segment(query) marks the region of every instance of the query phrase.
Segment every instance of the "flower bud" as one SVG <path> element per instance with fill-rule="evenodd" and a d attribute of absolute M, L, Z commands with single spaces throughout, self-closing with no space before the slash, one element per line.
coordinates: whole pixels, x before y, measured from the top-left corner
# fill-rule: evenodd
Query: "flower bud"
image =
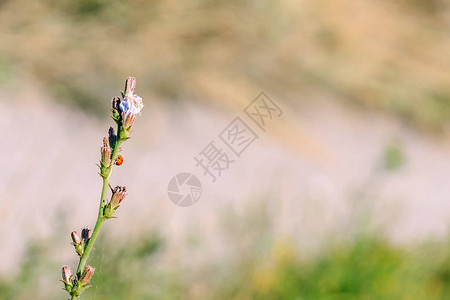
<path fill-rule="evenodd" d="M 90 239 L 92 235 L 92 230 L 91 230 L 88 228 L 83 228 L 82 231 L 82 239 L 86 241 Z"/>
<path fill-rule="evenodd" d="M 123 125 L 124 129 L 130 129 L 133 124 L 136 118 L 137 117 L 133 114 L 128 114 L 127 116 L 126 114 L 124 121 L 123 120 Z"/>
<path fill-rule="evenodd" d="M 113 193 L 110 202 L 105 206 L 104 211 L 104 217 L 108 219 L 113 217 L 114 212 L 115 212 L 120 205 L 120 204 L 123 200 L 127 194 L 126 193 L 126 187 L 123 187 L 117 186 L 113 189 Z"/>
<path fill-rule="evenodd" d="M 81 240 L 79 236 L 76 231 L 74 231 L 71 233 L 71 237 L 74 245 L 79 244 L 81 244 Z"/>
<path fill-rule="evenodd" d="M 64 284 L 64 289 L 68 292 L 70 293 L 72 291 L 73 287 L 73 285 L 72 280 L 73 276 L 69 267 L 67 266 L 63 266 L 62 271 L 62 281 Z"/>
<path fill-rule="evenodd" d="M 117 138 L 117 137 L 113 128 L 111 126 L 108 131 L 108 135 L 109 143 L 111 148 L 115 147 L 116 142 Z"/>
<path fill-rule="evenodd" d="M 133 77 L 128 77 L 126 80 L 125 85 L 125 89 L 124 93 L 130 92 L 134 93 L 135 88 L 136 84 L 136 79 Z"/>
<path fill-rule="evenodd" d="M 103 137 L 103 147 L 101 147 L 101 164 L 106 167 L 109 167 L 111 164 L 111 152 L 112 150 L 110 146 L 109 140 L 110 139 L 105 137 L 104 139 Z"/>
<path fill-rule="evenodd" d="M 94 273 L 95 269 L 96 268 L 90 267 L 92 266 L 87 265 L 84 270 L 80 279 L 80 284 L 83 286 L 88 285 L 90 280 L 90 279 Z"/>
<path fill-rule="evenodd" d="M 72 242 L 73 240 L 72 245 L 74 246 L 76 253 L 80 256 L 82 256 L 84 252 L 84 246 L 85 244 L 83 240 L 82 241 L 76 231 L 73 231 L 71 234 Z"/>
<path fill-rule="evenodd" d="M 116 209 L 120 204 L 127 194 L 126 193 L 126 188 L 125 186 L 121 187 L 120 186 L 116 186 L 113 191 L 113 194 L 110 201 L 111 207 L 114 209 Z"/>
<path fill-rule="evenodd" d="M 62 271 L 62 281 L 65 283 L 71 284 L 72 276 L 73 276 L 71 271 L 69 267 L 67 266 L 63 266 Z"/>
<path fill-rule="evenodd" d="M 120 125 L 121 121 L 120 107 L 119 106 L 120 102 L 120 98 L 118 97 L 114 97 L 112 100 L 111 109 L 112 107 L 112 114 L 111 116 L 115 122 L 119 125 Z"/>
<path fill-rule="evenodd" d="M 120 99 L 119 97 L 115 97 L 112 99 L 112 103 L 111 106 L 113 110 L 119 110 Z"/>

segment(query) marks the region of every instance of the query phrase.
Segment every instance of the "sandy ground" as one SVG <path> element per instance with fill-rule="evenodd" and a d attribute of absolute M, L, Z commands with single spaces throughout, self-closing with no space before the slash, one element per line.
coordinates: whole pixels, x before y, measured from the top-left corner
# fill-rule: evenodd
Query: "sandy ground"
<path fill-rule="evenodd" d="M 112 184 L 126 184 L 129 194 L 119 213 L 119 219 L 107 224 L 107 230 L 119 234 L 134 234 L 158 229 L 166 239 L 170 255 L 176 256 L 185 251 L 183 245 L 193 236 L 202 241 L 202 250 L 196 252 L 199 259 L 205 258 L 204 251 L 208 252 L 208 259 L 215 260 L 235 249 L 226 237 L 234 228 L 245 233 L 249 224 L 245 222 L 226 222 L 234 217 L 251 220 L 253 214 L 266 213 L 271 220 L 270 233 L 278 239 L 289 238 L 307 247 L 330 236 L 344 236 L 355 227 L 353 216 L 358 211 L 369 211 L 374 217 L 374 223 L 386 232 L 396 242 L 407 243 L 443 236 L 447 230 L 447 222 L 450 212 L 450 185 L 446 184 L 450 176 L 450 150 L 447 138 L 422 134 L 389 117 L 371 112 L 340 106 L 327 95 L 297 96 L 292 99 L 282 99 L 272 94 L 284 111 L 283 117 L 272 120 L 266 133 L 262 132 L 240 111 L 234 112 L 192 103 L 167 104 L 147 100 L 142 116 L 135 125 L 133 138 L 123 146 L 124 165 L 114 171 Z M 62 261 L 72 255 L 68 242 L 68 232 L 94 223 L 101 183 L 96 167 L 102 138 L 113 121 L 96 119 L 46 100 L 38 92 L 14 94 L 4 93 L 0 98 L 3 111 L 0 125 L 3 130 L 0 181 L 0 256 L 8 258 L 0 260 L 0 271 L 8 270 L 17 265 L 28 239 L 58 236 L 67 237 L 67 241 L 55 241 L 55 256 Z M 214 184 L 205 178 L 193 159 L 237 116 L 241 116 L 260 136 Z M 179 172 L 189 172 L 198 176 L 203 186 L 203 193 L 198 203 L 188 208 L 180 208 L 167 199 L 168 181 Z M 384 149 L 393 140 L 398 141 L 404 150 L 406 164 L 394 173 L 379 169 Z"/>

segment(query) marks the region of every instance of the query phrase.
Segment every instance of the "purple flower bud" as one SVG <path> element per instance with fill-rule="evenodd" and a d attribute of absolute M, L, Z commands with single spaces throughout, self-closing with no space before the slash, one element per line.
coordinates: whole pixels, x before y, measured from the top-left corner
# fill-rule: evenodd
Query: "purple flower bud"
<path fill-rule="evenodd" d="M 112 99 L 112 103 L 111 105 L 113 110 L 119 110 L 120 99 L 119 97 L 115 97 Z"/>
<path fill-rule="evenodd" d="M 90 239 L 92 235 L 92 230 L 91 230 L 88 228 L 83 228 L 82 231 L 82 239 L 86 241 Z"/>
<path fill-rule="evenodd" d="M 108 131 L 108 136 L 110 147 L 114 147 L 115 146 L 117 137 L 113 128 L 111 126 Z"/>

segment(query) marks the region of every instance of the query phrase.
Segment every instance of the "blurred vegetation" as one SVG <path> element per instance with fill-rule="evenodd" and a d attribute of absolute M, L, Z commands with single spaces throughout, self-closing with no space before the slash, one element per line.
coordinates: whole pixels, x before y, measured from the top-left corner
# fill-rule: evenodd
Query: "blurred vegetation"
<path fill-rule="evenodd" d="M 390 1 L 386 0 L 353 1 L 349 0 L 289 1 L 249 0 L 239 1 L 191 0 L 186 1 L 100 0 L 59 1 L 53 0 L 17 0 L 0 2 L 0 83 L 6 71 L 10 76 L 38 82 L 59 100 L 69 102 L 92 112 L 101 111 L 125 76 L 132 74 L 139 77 L 139 92 L 161 99 L 176 100 L 196 100 L 225 106 L 238 101 L 246 102 L 259 90 L 279 91 L 280 95 L 304 95 L 305 91 L 327 91 L 340 100 L 391 113 L 413 124 L 430 129 L 439 129 L 446 125 L 450 117 L 450 60 L 448 54 L 450 43 L 449 2 L 442 0 L 423 1 L 419 0 Z"/>
<path fill-rule="evenodd" d="M 323 299 L 450 299 L 450 255 L 448 250 L 448 242 L 430 243 L 408 247 L 395 246 L 378 235 L 362 235 L 346 242 L 332 243 L 310 257 L 302 257 L 288 241 L 277 241 L 265 249 L 262 256 L 240 257 L 238 262 L 216 266 L 195 265 L 189 268 L 174 263 L 169 267 L 162 267 L 160 259 L 165 252 L 163 240 L 155 234 L 118 247 L 103 246 L 112 244 L 113 240 L 104 240 L 96 246 L 98 250 L 91 263 L 97 267 L 92 286 L 82 298 L 100 300 L 151 299 Z M 49 260 L 51 249 L 46 246 L 32 245 L 24 261 L 16 275 L 0 278 L 0 299 L 8 300 L 37 299 L 62 299 L 64 292 L 56 289 L 58 282 L 52 282 L 46 276 L 55 273 L 57 263 Z"/>
<path fill-rule="evenodd" d="M 126 75 L 138 76 L 139 95 L 147 94 L 161 100 L 209 101 L 213 104 L 232 105 L 231 100 L 248 102 L 260 89 L 273 90 L 300 98 L 306 92 L 327 91 L 340 101 L 389 113 L 422 128 L 437 130 L 444 128 L 450 119 L 450 34 L 450 4 L 443 0 L 375 0 L 361 1 L 341 0 L 293 1 L 245 0 L 241 1 L 193 0 L 182 1 L 106 0 L 57 1 L 53 0 L 0 0 L 0 84 L 3 88 L 15 78 L 36 83 L 58 100 L 101 115 Z M 394 245 L 379 235 L 364 234 L 345 241 L 326 243 L 315 255 L 304 257 L 292 243 L 259 236 L 262 246 L 257 252 L 237 251 L 241 256 L 222 265 L 199 265 L 188 267 L 177 261 L 161 264 L 167 250 L 161 237 L 154 235 L 117 244 L 113 239 L 100 240 L 91 262 L 97 269 L 92 285 L 84 297 L 88 299 L 309 299 L 450 299 L 450 254 L 448 241 L 406 247 Z M 51 243 L 31 243 L 20 267 L 12 274 L 5 274 L 0 279 L 0 300 L 63 299 L 65 292 L 57 291 L 60 263 L 53 260 Z M 404 165 L 406 158 L 400 143 L 394 142 L 386 146 L 383 163 L 387 170 L 397 170 Z M 267 225 L 249 221 L 257 227 Z"/>
<path fill-rule="evenodd" d="M 406 159 L 404 151 L 402 144 L 398 141 L 393 141 L 389 142 L 386 146 L 384 150 L 383 160 L 384 168 L 385 169 L 389 171 L 393 171 L 398 169 L 402 167 L 406 162 Z"/>

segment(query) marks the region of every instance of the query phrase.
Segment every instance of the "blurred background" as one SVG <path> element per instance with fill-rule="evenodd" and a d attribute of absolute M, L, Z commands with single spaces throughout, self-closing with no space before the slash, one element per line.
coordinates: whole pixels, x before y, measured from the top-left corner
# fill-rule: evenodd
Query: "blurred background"
<path fill-rule="evenodd" d="M 101 186 L 97 165 L 102 138 L 113 123 L 109 117 L 111 97 L 118 96 L 127 76 L 137 77 L 137 90 L 146 106 L 133 127 L 132 139 L 123 144 L 124 164 L 114 170 L 112 185 L 126 185 L 129 193 L 118 213 L 118 219 L 106 222 L 90 263 L 97 268 L 91 287 L 82 298 L 87 299 L 450 299 L 450 258 L 448 229 L 450 213 L 450 57 L 450 4 L 447 0 L 349 1 L 266 0 L 110 1 L 4 0 L 0 2 L 0 103 L 4 113 L 1 118 L 0 230 L 0 299 L 67 299 L 60 280 L 60 267 L 67 263 L 73 270 L 78 262 L 70 242 L 69 232 L 95 223 Z M 238 115 L 260 136 L 214 184 L 195 163 L 194 158 Z M 201 181 L 203 189 L 200 201 L 188 208 L 177 207 L 168 199 L 167 186 L 173 176 L 182 172 L 194 173 Z M 284 112 L 262 131 L 242 112 L 261 91 L 265 91 Z"/>

